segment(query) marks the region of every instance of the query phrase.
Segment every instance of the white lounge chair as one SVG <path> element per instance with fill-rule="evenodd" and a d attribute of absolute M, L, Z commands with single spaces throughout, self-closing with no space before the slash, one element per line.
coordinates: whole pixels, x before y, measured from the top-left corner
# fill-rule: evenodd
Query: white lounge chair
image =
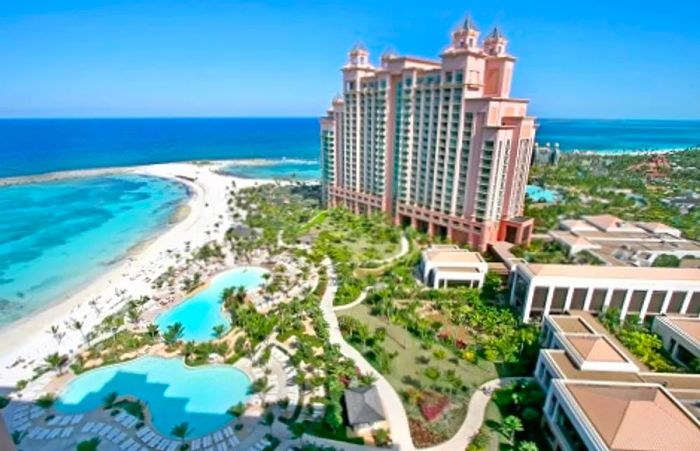
<path fill-rule="evenodd" d="M 74 427 L 70 426 L 65 428 L 64 429 L 61 435 L 61 438 L 66 438 L 70 436 L 73 432 L 74 431 Z"/>
<path fill-rule="evenodd" d="M 196 451 L 200 449 L 201 445 L 201 439 L 194 439 L 190 444 L 190 448 L 192 451 Z"/>
<path fill-rule="evenodd" d="M 124 432 L 119 432 L 119 433 L 112 441 L 116 444 L 117 444 L 121 443 L 128 438 L 128 435 Z"/>
<path fill-rule="evenodd" d="M 75 425 L 79 423 L 83 419 L 84 415 L 83 414 L 79 414 L 73 416 L 70 423 L 71 425 Z"/>
<path fill-rule="evenodd" d="M 124 442 L 120 445 L 120 449 L 122 450 L 126 450 L 132 446 L 135 442 L 133 438 L 130 438 Z"/>

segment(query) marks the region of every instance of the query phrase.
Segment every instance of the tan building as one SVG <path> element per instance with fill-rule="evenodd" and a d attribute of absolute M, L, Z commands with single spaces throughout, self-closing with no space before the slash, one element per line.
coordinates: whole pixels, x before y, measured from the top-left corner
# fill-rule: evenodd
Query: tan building
<path fill-rule="evenodd" d="M 535 133 L 535 119 L 527 115 L 528 100 L 512 98 L 510 91 L 516 59 L 507 52 L 508 40 L 496 28 L 481 42 L 479 29 L 468 19 L 452 35 L 452 41 L 436 60 L 385 53 L 378 67 L 371 64 L 368 50 L 360 46 L 353 48 L 343 69 L 343 91 L 321 122 L 321 158 L 324 198 L 329 206 L 344 206 L 358 213 L 383 211 L 401 225 L 412 226 L 431 235 L 442 235 L 482 251 L 493 241 L 529 242 L 533 221 L 521 217 Z"/>
<path fill-rule="evenodd" d="M 527 322 L 533 317 L 541 317 L 573 310 L 600 312 L 608 308 L 618 308 L 622 318 L 634 314 L 643 318 L 649 315 L 666 314 L 686 315 L 696 317 L 700 316 L 700 269 L 639 267 L 548 264 L 529 264 L 521 261 L 512 267 L 510 284 L 511 288 L 510 296 L 511 304 L 522 312 L 522 319 Z"/>
<path fill-rule="evenodd" d="M 692 318 L 672 316 L 658 316 L 654 318 L 652 330 L 661 336 L 665 348 L 676 361 L 691 368 L 700 363 L 700 318 Z"/>
<path fill-rule="evenodd" d="M 541 349 L 534 376 L 546 392 L 543 420 L 545 435 L 554 450 L 697 450 L 700 443 L 700 375 L 651 373 L 622 347 L 592 316 L 586 313 L 576 313 L 569 315 L 553 315 L 546 318 L 543 325 L 543 345 L 553 349 Z"/>
<path fill-rule="evenodd" d="M 680 259 L 687 257 L 700 258 L 700 243 L 681 237 L 680 230 L 661 223 L 628 222 L 611 215 L 604 215 L 585 216 L 581 219 L 564 220 L 559 223 L 559 230 L 550 231 L 549 236 L 567 250 L 570 256 L 586 250 L 607 265 L 618 266 L 636 266 L 645 267 L 652 266 L 657 258 L 662 255 L 672 255 Z"/>
<path fill-rule="evenodd" d="M 458 285 L 465 285 L 471 288 L 482 288 L 488 268 L 488 264 L 479 253 L 461 249 L 456 246 L 434 246 L 422 252 L 419 269 L 424 283 L 427 287 L 437 288 Z"/>

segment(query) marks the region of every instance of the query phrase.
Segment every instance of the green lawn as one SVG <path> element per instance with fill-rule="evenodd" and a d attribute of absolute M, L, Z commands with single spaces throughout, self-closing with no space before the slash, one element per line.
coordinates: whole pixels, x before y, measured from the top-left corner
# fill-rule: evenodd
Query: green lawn
<path fill-rule="evenodd" d="M 467 389 L 448 395 L 454 405 L 445 416 L 431 423 L 425 422 L 418 407 L 403 396 L 404 406 L 410 418 L 418 420 L 426 426 L 439 442 L 451 437 L 463 422 L 466 411 L 466 405 L 474 390 L 484 382 L 498 377 L 495 364 L 482 359 L 476 364 L 471 364 L 461 359 L 454 357 L 451 351 L 436 344 L 430 349 L 425 349 L 417 339 L 399 326 L 385 322 L 369 313 L 369 307 L 361 304 L 339 314 L 339 316 L 351 316 L 366 324 L 371 332 L 380 327 L 386 329 L 386 338 L 383 345 L 388 352 L 397 354 L 391 365 L 391 372 L 383 374 L 401 396 L 416 387 L 429 388 L 444 384 L 443 374 L 452 369 Z M 429 379 L 425 373 L 427 367 L 437 368 L 441 375 L 436 381 Z M 439 359 L 433 353 L 439 349 L 444 349 L 446 357 Z"/>

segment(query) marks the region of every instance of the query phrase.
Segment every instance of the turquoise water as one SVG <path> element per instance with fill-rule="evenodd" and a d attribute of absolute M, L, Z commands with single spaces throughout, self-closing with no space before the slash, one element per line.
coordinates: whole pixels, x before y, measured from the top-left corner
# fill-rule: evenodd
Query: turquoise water
<path fill-rule="evenodd" d="M 103 272 L 107 265 L 124 256 L 130 248 L 154 234 L 171 220 L 180 203 L 187 199 L 187 188 L 179 183 L 159 178 L 134 175 L 120 175 L 69 179 L 60 181 L 0 187 L 0 209 L 2 216 L 0 223 L 0 327 L 23 317 L 68 294 Z"/>
<path fill-rule="evenodd" d="M 221 293 L 225 288 L 243 286 L 247 291 L 261 286 L 264 280 L 263 275 L 268 271 L 259 267 L 240 267 L 222 273 L 215 277 L 207 287 L 173 308 L 157 317 L 155 321 L 161 331 L 165 331 L 169 325 L 179 322 L 184 326 L 183 340 L 206 341 L 213 339 L 213 327 L 219 325 L 230 327 L 230 320 L 223 312 L 221 300 Z"/>
<path fill-rule="evenodd" d="M 553 203 L 559 200 L 560 196 L 558 192 L 553 190 L 544 189 L 538 186 L 534 185 L 527 185 L 526 190 L 526 194 L 532 201 L 537 202 Z"/>
<path fill-rule="evenodd" d="M 222 172 L 238 177 L 249 178 L 272 179 L 294 179 L 302 181 L 308 181 L 320 179 L 320 166 L 318 161 L 314 160 L 283 160 L 270 160 L 266 162 L 262 162 L 248 163 L 244 161 L 239 162 L 235 162 L 223 168 Z"/>
<path fill-rule="evenodd" d="M 240 402 L 245 402 L 251 382 L 244 372 L 230 366 L 209 365 L 193 368 L 187 367 L 182 359 L 147 356 L 125 363 L 103 367 L 82 374 L 68 384 L 55 405 L 56 410 L 62 413 L 83 413 L 102 407 L 104 398 L 114 391 L 120 396 L 130 395 L 146 403 L 156 430 L 162 434 L 174 438 L 170 433 L 175 425 L 186 421 L 192 430 L 191 438 L 202 436 L 219 429 L 232 421 L 232 417 L 226 413 L 227 409 Z"/>

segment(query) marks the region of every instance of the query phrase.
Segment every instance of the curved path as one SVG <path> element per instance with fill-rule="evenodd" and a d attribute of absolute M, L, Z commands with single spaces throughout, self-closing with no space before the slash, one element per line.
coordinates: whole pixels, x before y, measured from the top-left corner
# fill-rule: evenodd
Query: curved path
<path fill-rule="evenodd" d="M 370 373 L 376 377 L 376 385 L 380 393 L 393 442 L 393 449 L 412 451 L 416 449 L 411 438 L 409 423 L 400 397 L 384 376 L 371 366 L 358 350 L 345 341 L 340 331 L 335 311 L 346 309 L 361 303 L 367 295 L 367 290 L 363 291 L 356 301 L 346 305 L 333 308 L 333 302 L 337 288 L 337 282 L 335 272 L 329 258 L 322 263 L 326 266 L 329 282 L 321 302 L 321 308 L 323 316 L 329 326 L 329 341 L 333 344 L 338 344 L 343 355 L 353 360 L 362 373 Z M 426 448 L 420 448 L 421 451 L 452 451 L 466 448 L 482 426 L 489 401 L 491 391 L 502 387 L 521 379 L 532 379 L 525 377 L 511 377 L 494 379 L 483 384 L 475 391 L 470 400 L 466 417 L 460 428 L 451 439 L 438 445 Z M 358 445 L 349 446 L 342 442 L 333 442 L 332 446 L 341 449 L 356 450 Z M 488 389 L 489 394 L 485 393 L 484 389 Z M 304 436 L 312 441 L 311 437 Z M 372 447 L 363 447 L 368 450 Z"/>
<path fill-rule="evenodd" d="M 357 350 L 343 339 L 333 307 L 333 302 L 337 288 L 337 283 L 335 271 L 329 258 L 323 262 L 327 269 L 329 282 L 321 302 L 321 308 L 323 316 L 329 326 L 329 341 L 333 344 L 338 344 L 343 355 L 353 360 L 362 373 L 375 375 L 376 379 L 376 385 L 380 394 L 395 448 L 401 450 L 414 450 L 410 434 L 408 419 L 399 396 L 382 374 L 375 370 Z"/>

